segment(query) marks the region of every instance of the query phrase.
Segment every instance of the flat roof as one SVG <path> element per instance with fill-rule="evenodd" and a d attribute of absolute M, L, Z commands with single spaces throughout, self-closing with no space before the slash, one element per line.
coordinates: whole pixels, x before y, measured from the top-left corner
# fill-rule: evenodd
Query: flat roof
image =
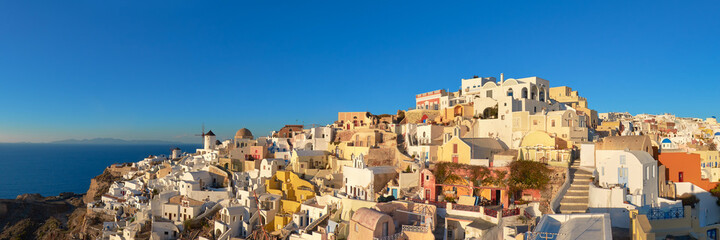
<path fill-rule="evenodd" d="M 544 215 L 541 219 L 533 233 L 544 233 L 557 234 L 556 240 L 569 239 L 612 239 L 612 233 L 609 214 L 593 214 L 589 213 L 587 214 L 552 214 Z"/>

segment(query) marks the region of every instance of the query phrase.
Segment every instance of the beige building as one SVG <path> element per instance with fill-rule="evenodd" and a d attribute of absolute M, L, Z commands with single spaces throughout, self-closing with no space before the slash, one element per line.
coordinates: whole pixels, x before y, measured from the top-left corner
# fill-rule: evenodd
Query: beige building
<path fill-rule="evenodd" d="M 573 155 L 573 151 L 567 147 L 567 142 L 560 138 L 555 137 L 543 131 L 533 131 L 524 136 L 518 152 L 518 159 L 541 162 L 557 166 L 568 167 Z"/>
<path fill-rule="evenodd" d="M 202 208 L 203 202 L 199 201 L 183 195 L 179 195 L 170 198 L 168 202 L 163 205 L 163 217 L 164 217 L 175 222 L 181 222 L 186 220 L 191 219 L 197 216 L 202 212 Z"/>
<path fill-rule="evenodd" d="M 395 235 L 395 225 L 392 217 L 386 214 L 384 214 L 376 210 L 367 208 L 359 208 L 353 215 L 350 221 L 349 228 L 348 240 L 362 240 L 367 239 L 380 238 Z"/>
<path fill-rule="evenodd" d="M 581 113 L 587 117 L 586 123 L 588 128 L 596 128 L 599 123 L 598 115 L 597 111 L 588 108 L 587 98 L 580 97 L 578 91 L 573 91 L 570 87 L 564 86 L 559 87 L 554 87 L 549 89 L 550 93 L 549 97 L 561 103 L 568 105 L 578 111 L 579 115 Z"/>

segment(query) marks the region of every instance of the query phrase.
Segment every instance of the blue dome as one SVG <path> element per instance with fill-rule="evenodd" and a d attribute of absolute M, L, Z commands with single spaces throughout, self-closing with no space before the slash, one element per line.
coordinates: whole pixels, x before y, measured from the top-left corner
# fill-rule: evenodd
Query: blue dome
<path fill-rule="evenodd" d="M 667 138 L 666 138 L 662 140 L 662 143 L 672 143 L 671 140 L 670 140 Z"/>
<path fill-rule="evenodd" d="M 713 135 L 717 136 L 720 136 L 720 132 L 717 132 Z"/>

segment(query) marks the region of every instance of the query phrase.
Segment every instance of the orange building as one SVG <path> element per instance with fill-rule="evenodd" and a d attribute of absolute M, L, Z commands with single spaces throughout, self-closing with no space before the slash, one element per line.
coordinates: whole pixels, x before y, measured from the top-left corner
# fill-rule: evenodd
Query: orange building
<path fill-rule="evenodd" d="M 679 152 L 671 152 L 667 153 L 663 153 L 659 154 L 659 162 L 666 167 L 666 181 L 681 182 L 688 182 L 698 186 L 707 191 L 714 188 L 717 184 L 701 178 L 701 159 L 699 154 Z"/>

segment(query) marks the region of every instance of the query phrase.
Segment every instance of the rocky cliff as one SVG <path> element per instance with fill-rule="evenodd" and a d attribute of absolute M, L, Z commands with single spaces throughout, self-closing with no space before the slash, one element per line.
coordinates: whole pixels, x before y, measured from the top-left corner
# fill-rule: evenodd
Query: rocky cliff
<path fill-rule="evenodd" d="M 91 213 L 89 215 L 85 204 L 100 199 L 114 181 L 120 180 L 120 177 L 106 170 L 102 174 L 93 178 L 86 194 L 63 193 L 57 196 L 44 197 L 38 194 L 26 194 L 20 195 L 15 199 L 0 199 L 0 240 L 11 239 L 95 239 L 100 233 L 102 222 L 112 218 L 112 216 L 105 216 L 101 214 Z"/>

